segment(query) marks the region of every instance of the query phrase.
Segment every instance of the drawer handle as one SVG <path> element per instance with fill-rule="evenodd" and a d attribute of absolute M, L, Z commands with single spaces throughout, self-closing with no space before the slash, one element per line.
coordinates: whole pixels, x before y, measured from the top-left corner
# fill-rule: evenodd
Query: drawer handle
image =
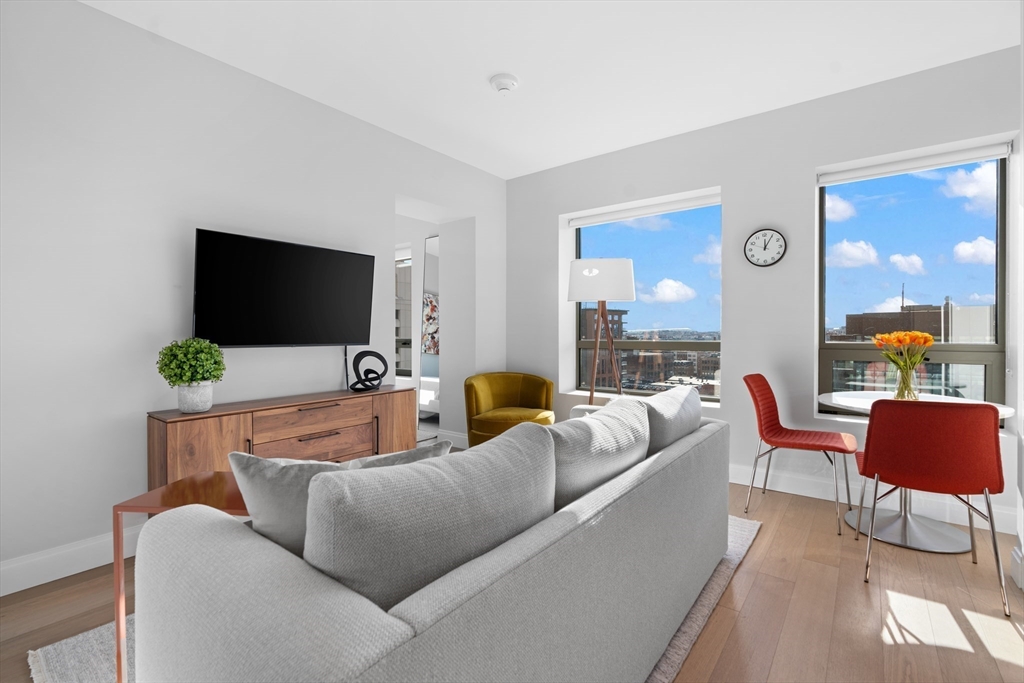
<path fill-rule="evenodd" d="M 332 432 L 324 433 L 301 438 L 297 439 L 299 442 L 303 442 L 313 440 L 325 438 L 338 435 L 341 433 L 337 431 Z"/>
<path fill-rule="evenodd" d="M 340 403 L 333 403 L 333 404 L 313 406 L 314 407 L 305 407 L 297 409 L 299 412 L 306 411 L 316 410 L 321 409 L 340 406 Z"/>

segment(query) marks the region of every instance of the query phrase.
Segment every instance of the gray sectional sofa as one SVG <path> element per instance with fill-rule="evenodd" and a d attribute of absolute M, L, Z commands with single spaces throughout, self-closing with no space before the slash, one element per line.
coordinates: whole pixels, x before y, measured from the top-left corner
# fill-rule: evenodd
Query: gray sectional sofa
<path fill-rule="evenodd" d="M 303 557 L 229 516 L 201 505 L 168 511 L 148 521 L 141 534 L 136 559 L 136 680 L 141 681 L 640 681 L 647 677 L 727 548 L 728 424 L 700 417 L 697 394 L 679 388 L 643 403 L 626 397 L 585 416 L 549 426 L 523 425 L 473 449 L 398 465 L 316 474 L 310 485 Z"/>

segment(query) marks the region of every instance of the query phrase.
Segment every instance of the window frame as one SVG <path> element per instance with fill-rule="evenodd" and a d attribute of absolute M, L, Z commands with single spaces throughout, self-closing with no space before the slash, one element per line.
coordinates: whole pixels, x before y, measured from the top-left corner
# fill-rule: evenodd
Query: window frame
<path fill-rule="evenodd" d="M 721 353 L 721 340 L 715 341 L 675 341 L 669 340 L 647 341 L 616 339 L 614 345 L 617 353 L 621 351 L 709 351 Z M 582 331 L 583 302 L 576 302 L 575 307 L 575 343 L 574 350 L 576 390 L 590 392 L 590 387 L 583 382 L 589 381 L 589 377 L 585 377 L 582 369 L 581 358 L 584 351 L 594 351 L 595 339 L 589 336 L 589 330 Z M 661 203 L 652 205 L 649 212 L 630 212 L 635 217 L 657 216 L 663 214 L 722 205 L 720 194 L 709 194 L 698 197 L 696 202 L 691 200 L 682 206 L 667 206 Z M 574 258 L 579 259 L 581 247 L 581 230 L 591 226 L 600 225 L 625 218 L 606 220 L 607 215 L 595 214 L 592 221 L 575 219 L 570 229 L 574 230 Z M 651 396 L 662 392 L 622 388 L 623 395 Z M 604 395 L 617 396 L 616 388 L 594 387 L 595 395 Z M 720 403 L 720 396 L 712 396 L 700 395 L 701 401 Z M 608 351 L 607 342 L 601 350 Z M 581 331 L 587 333 L 581 337 Z"/>
<path fill-rule="evenodd" d="M 996 273 L 995 342 L 987 344 L 951 343 L 936 344 L 928 351 L 928 362 L 935 364 L 952 364 L 983 365 L 985 369 L 985 401 L 1002 404 L 1005 400 L 1006 304 L 1006 157 L 991 159 L 997 163 L 996 230 Z M 841 181 L 830 184 L 820 183 L 818 187 L 818 375 L 818 395 L 832 392 L 832 370 L 834 361 L 879 361 L 882 357 L 871 342 L 834 342 L 825 340 L 826 270 L 826 241 L 825 196 L 827 188 L 850 181 Z M 884 173 L 858 179 L 863 180 L 890 175 L 900 175 L 912 172 L 908 170 L 895 173 Z M 943 168 L 973 161 L 953 161 L 934 168 Z M 817 412 L 823 412 L 820 404 Z"/>

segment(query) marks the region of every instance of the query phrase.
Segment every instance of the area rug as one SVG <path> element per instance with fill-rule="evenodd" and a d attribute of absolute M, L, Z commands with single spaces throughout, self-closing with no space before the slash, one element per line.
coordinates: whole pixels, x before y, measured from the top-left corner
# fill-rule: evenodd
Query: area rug
<path fill-rule="evenodd" d="M 662 657 L 648 678 L 646 683 L 671 683 L 679 671 L 689 652 L 725 590 L 737 567 L 749 549 L 760 527 L 760 522 L 730 516 L 728 551 L 718 565 L 671 641 Z M 113 622 L 28 653 L 28 659 L 34 683 L 91 683 L 113 681 L 115 677 L 114 660 L 114 629 Z M 127 621 L 128 662 L 128 681 L 134 681 L 134 615 L 129 615 Z"/>
<path fill-rule="evenodd" d="M 730 515 L 728 531 L 729 536 L 728 549 L 670 642 L 661 658 L 647 679 L 646 683 L 671 683 L 679 672 L 692 647 L 727 587 L 735 571 L 752 544 L 761 525 L 759 521 L 743 519 Z"/>

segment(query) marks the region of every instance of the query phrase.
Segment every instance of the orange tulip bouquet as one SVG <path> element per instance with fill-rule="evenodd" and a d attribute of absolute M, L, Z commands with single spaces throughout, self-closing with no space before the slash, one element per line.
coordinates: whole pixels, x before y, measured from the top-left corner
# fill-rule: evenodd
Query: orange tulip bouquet
<path fill-rule="evenodd" d="M 893 398 L 897 400 L 917 400 L 918 396 L 912 381 L 915 368 L 924 361 L 927 349 L 933 345 L 935 339 L 931 334 L 914 331 L 899 331 L 886 334 L 876 334 L 873 339 L 875 346 L 882 350 L 882 355 L 897 367 L 898 375 L 898 381 L 895 393 Z"/>

